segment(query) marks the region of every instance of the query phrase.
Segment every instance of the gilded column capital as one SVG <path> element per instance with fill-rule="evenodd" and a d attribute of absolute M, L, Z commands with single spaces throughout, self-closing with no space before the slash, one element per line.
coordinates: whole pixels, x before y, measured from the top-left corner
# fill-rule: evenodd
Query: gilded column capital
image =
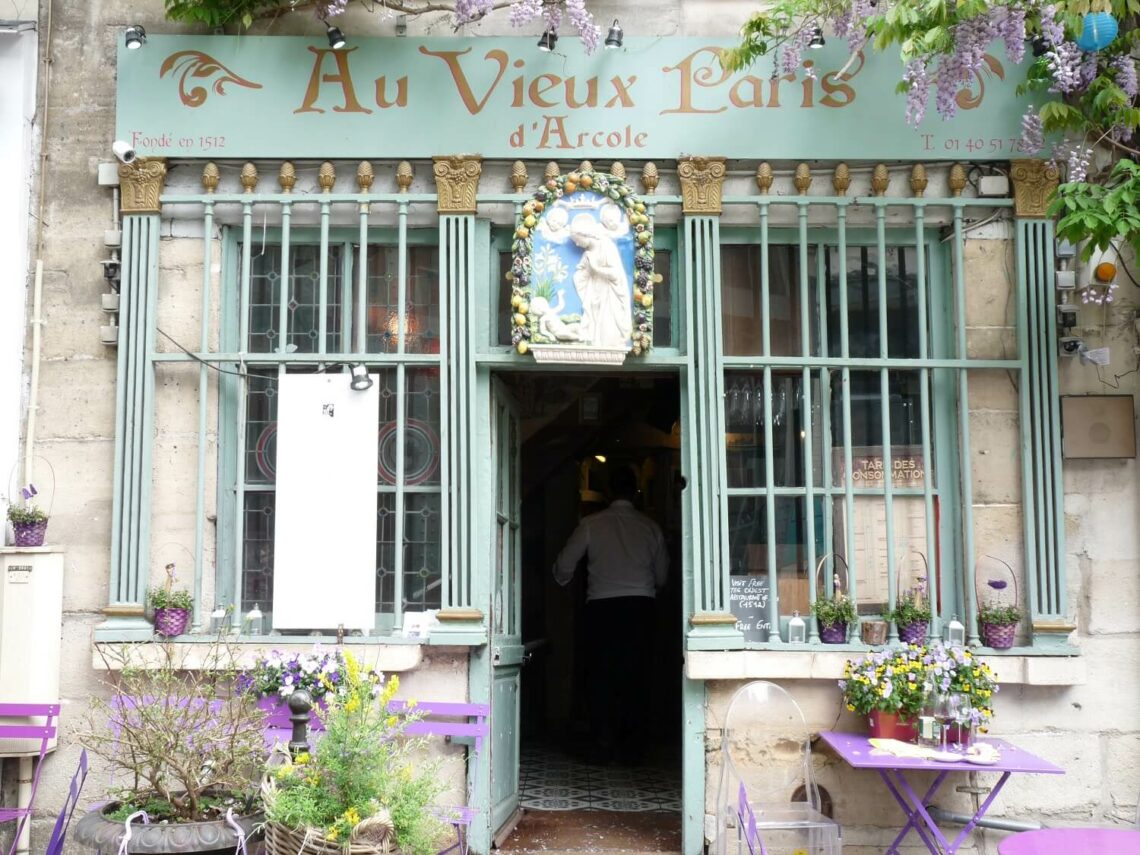
<path fill-rule="evenodd" d="M 1011 176 L 1013 187 L 1015 216 L 1019 218 L 1045 218 L 1049 199 L 1059 183 L 1059 171 L 1056 165 L 1050 161 L 1026 159 L 1011 161 Z"/>
<path fill-rule="evenodd" d="M 478 156 L 434 156 L 433 172 L 436 181 L 437 195 L 437 212 L 443 214 L 474 214 L 476 210 L 476 196 L 482 169 L 482 158 Z"/>
<path fill-rule="evenodd" d="M 693 157 L 678 161 L 678 176 L 681 183 L 683 214 L 722 214 L 722 202 L 723 184 L 726 173 L 725 157 Z"/>
<path fill-rule="evenodd" d="M 135 214 L 160 214 L 160 198 L 167 170 L 165 158 L 144 158 L 140 157 L 129 164 L 120 164 L 119 173 L 121 196 L 121 211 L 122 215 Z"/>

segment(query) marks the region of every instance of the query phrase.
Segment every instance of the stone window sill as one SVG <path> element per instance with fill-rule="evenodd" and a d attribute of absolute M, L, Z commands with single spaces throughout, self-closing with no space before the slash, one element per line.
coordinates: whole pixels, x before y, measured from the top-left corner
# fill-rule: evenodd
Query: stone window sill
<path fill-rule="evenodd" d="M 864 656 L 866 648 L 834 651 L 758 649 L 723 651 L 686 651 L 685 674 L 691 680 L 739 680 L 760 679 L 783 680 L 799 679 L 816 680 L 841 680 L 846 661 Z M 999 654 L 979 653 L 979 659 L 993 667 L 1002 685 L 1068 686 L 1085 684 L 1087 677 L 1086 660 L 1073 651 L 1064 655 L 1046 655 L 1023 648 Z"/>

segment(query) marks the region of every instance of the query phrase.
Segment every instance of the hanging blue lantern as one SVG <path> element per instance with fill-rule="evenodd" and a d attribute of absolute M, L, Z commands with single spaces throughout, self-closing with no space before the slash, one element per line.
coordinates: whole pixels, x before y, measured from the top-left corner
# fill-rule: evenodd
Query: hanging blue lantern
<path fill-rule="evenodd" d="M 1088 12 L 1084 17 L 1082 31 L 1075 43 L 1085 52 L 1096 52 L 1110 45 L 1116 37 L 1118 30 L 1118 24 L 1115 18 L 1106 11 Z"/>

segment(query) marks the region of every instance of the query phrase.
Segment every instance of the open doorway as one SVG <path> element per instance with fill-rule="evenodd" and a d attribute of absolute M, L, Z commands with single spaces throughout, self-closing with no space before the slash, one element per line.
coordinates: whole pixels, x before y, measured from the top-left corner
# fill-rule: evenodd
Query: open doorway
<path fill-rule="evenodd" d="M 521 419 L 521 626 L 526 663 L 521 676 L 519 795 L 524 819 L 502 848 L 509 851 L 600 849 L 653 852 L 679 852 L 681 798 L 682 552 L 680 388 L 675 375 L 605 375 L 515 373 L 498 376 L 519 403 Z M 611 475 L 619 468 L 633 469 L 639 481 L 638 509 L 661 525 L 669 558 L 668 582 L 657 595 L 646 662 L 646 692 L 636 712 L 640 743 L 599 757 L 591 733 L 591 705 L 602 701 L 596 690 L 598 667 L 586 627 L 587 569 L 583 559 L 569 584 L 560 587 L 551 573 L 555 559 L 582 518 L 608 505 Z M 628 643 L 621 627 L 612 629 L 614 646 Z"/>

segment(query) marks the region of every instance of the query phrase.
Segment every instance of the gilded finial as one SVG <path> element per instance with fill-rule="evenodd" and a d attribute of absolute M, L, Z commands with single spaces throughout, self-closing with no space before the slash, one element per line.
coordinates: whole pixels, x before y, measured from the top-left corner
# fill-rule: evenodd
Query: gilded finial
<path fill-rule="evenodd" d="M 370 161 L 364 160 L 358 165 L 356 173 L 356 181 L 361 193 L 369 193 L 373 185 L 375 177 L 373 167 Z"/>
<path fill-rule="evenodd" d="M 762 162 L 758 165 L 755 177 L 756 184 L 761 194 L 766 195 L 769 193 L 774 181 L 774 175 L 770 163 L 766 162 Z"/>
<path fill-rule="evenodd" d="M 516 193 L 523 193 L 529 178 L 526 166 L 522 160 L 517 160 L 512 164 L 510 176 L 510 182 Z"/>
<path fill-rule="evenodd" d="M 318 174 L 318 183 L 324 193 L 331 193 L 333 187 L 335 183 L 335 168 L 331 162 L 326 161 L 321 164 Z"/>
<path fill-rule="evenodd" d="M 201 182 L 204 189 L 207 193 L 214 193 L 219 185 L 220 175 L 217 165 L 213 162 L 207 162 L 204 167 Z"/>
<path fill-rule="evenodd" d="M 610 172 L 614 177 L 625 182 L 626 176 L 626 170 L 623 164 L 619 161 L 612 163 Z"/>
<path fill-rule="evenodd" d="M 405 160 L 400 162 L 397 166 L 395 177 L 399 192 L 404 193 L 408 192 L 413 182 L 413 170 L 410 162 Z"/>
<path fill-rule="evenodd" d="M 840 162 L 835 168 L 832 179 L 832 184 L 836 195 L 841 196 L 846 195 L 850 185 L 850 171 L 848 165 L 844 162 Z"/>
<path fill-rule="evenodd" d="M 913 166 L 910 178 L 910 184 L 912 191 L 916 197 L 922 197 L 928 185 L 928 180 L 924 164 L 918 163 Z"/>
<path fill-rule="evenodd" d="M 953 197 L 959 197 L 967 182 L 967 176 L 964 167 L 959 162 L 952 165 L 949 174 L 948 183 Z"/>
<path fill-rule="evenodd" d="M 256 166 L 251 162 L 246 162 L 241 169 L 240 178 L 241 185 L 246 193 L 253 193 L 258 181 L 258 174 Z"/>
<path fill-rule="evenodd" d="M 889 170 L 885 164 L 879 163 L 874 167 L 871 182 L 872 191 L 874 196 L 882 196 L 886 193 L 890 180 Z"/>
<path fill-rule="evenodd" d="M 293 191 L 296 181 L 296 171 L 293 163 L 289 161 L 282 162 L 279 172 L 278 182 L 282 192 L 287 194 Z"/>
<path fill-rule="evenodd" d="M 590 160 L 585 160 L 581 162 L 579 168 L 579 172 L 585 173 L 586 172 L 593 172 L 594 168 Z"/>
<path fill-rule="evenodd" d="M 659 174 L 656 165 L 652 162 L 647 162 L 644 166 L 642 171 L 641 182 L 647 194 L 654 194 L 659 183 Z"/>
<path fill-rule="evenodd" d="M 544 175 L 544 180 L 551 180 L 557 178 L 560 173 L 560 168 L 556 162 L 552 161 L 549 161 L 545 168 Z"/>
<path fill-rule="evenodd" d="M 800 163 L 796 168 L 794 176 L 794 185 L 800 194 L 806 194 L 812 183 L 812 178 L 810 168 L 807 163 Z"/>

